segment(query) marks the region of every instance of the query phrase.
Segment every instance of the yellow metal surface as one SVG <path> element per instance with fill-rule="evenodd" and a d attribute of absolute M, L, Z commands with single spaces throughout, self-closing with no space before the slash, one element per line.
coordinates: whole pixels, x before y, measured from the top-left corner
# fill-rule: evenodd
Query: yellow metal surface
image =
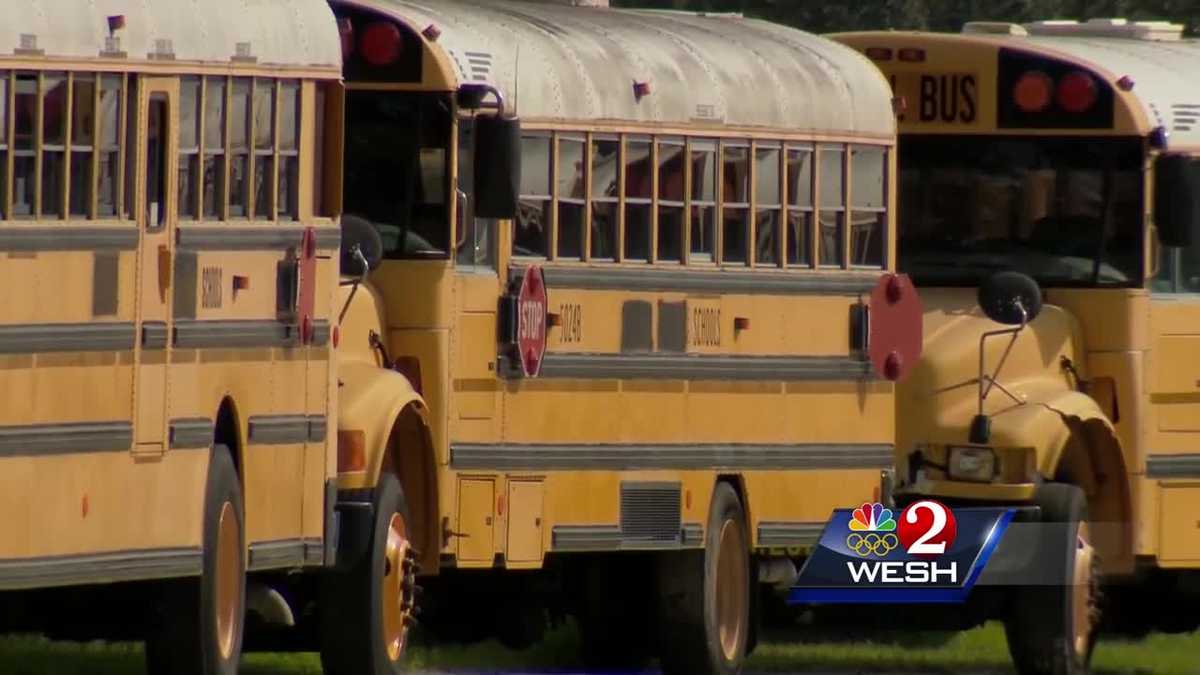
<path fill-rule="evenodd" d="M 458 528 L 454 538 L 457 543 L 457 557 L 465 566 L 473 566 L 483 564 L 490 566 L 494 555 L 493 540 L 495 517 L 495 481 L 491 479 L 460 478 L 458 482 Z"/>
<path fill-rule="evenodd" d="M 543 548 L 543 531 L 542 524 L 544 483 L 539 480 L 508 480 L 507 519 L 507 536 L 506 559 L 508 563 L 541 563 Z"/>

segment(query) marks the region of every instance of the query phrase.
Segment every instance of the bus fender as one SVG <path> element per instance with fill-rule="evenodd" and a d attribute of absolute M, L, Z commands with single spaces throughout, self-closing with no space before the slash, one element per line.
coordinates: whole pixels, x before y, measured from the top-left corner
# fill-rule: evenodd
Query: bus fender
<path fill-rule="evenodd" d="M 437 556 L 437 516 L 436 465 L 425 401 L 404 375 L 372 364 L 350 362 L 339 365 L 339 434 L 361 432 L 365 438 L 363 469 L 339 474 L 339 511 L 343 520 L 339 540 L 338 564 L 355 557 L 369 542 L 370 525 L 373 521 L 373 493 L 382 471 L 392 471 L 397 475 L 403 487 L 412 519 L 414 545 L 426 556 Z"/>
<path fill-rule="evenodd" d="M 1037 470 L 1044 480 L 1069 483 L 1079 486 L 1087 496 L 1090 521 L 1105 524 L 1105 531 L 1095 533 L 1106 566 L 1122 567 L 1127 563 L 1132 564 L 1132 504 L 1128 468 L 1120 440 L 1111 421 L 1096 401 L 1086 394 L 1071 390 L 1040 399 L 1032 399 L 1024 406 L 994 418 L 993 432 L 996 437 L 1018 442 L 1025 438 L 1024 446 L 1037 448 Z"/>

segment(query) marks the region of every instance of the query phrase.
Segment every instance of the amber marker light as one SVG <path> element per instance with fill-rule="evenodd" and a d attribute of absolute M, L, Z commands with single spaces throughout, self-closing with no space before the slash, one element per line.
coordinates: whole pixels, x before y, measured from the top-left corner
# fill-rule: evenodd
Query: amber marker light
<path fill-rule="evenodd" d="M 338 441 L 338 473 L 360 472 L 365 470 L 365 433 L 361 430 L 339 430 L 337 435 Z"/>

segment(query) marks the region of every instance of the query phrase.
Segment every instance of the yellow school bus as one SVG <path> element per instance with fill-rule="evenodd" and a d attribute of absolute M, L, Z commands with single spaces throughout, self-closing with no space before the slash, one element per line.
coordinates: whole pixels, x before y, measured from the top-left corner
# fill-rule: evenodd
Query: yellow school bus
<path fill-rule="evenodd" d="M 568 3 L 334 0 L 344 51 L 346 137 L 342 149 L 344 314 L 339 351 L 338 490 L 344 530 L 386 532 L 420 551 L 424 591 L 422 622 L 438 635 L 467 639 L 494 635 L 516 647 L 537 640 L 549 615 L 574 614 L 589 663 L 627 666 L 657 654 L 669 673 L 734 673 L 753 644 L 760 584 L 787 584 L 795 577 L 794 557 L 813 545 L 832 508 L 880 498 L 893 460 L 894 379 L 903 374 L 903 352 L 877 363 L 867 357 L 905 331 L 919 330 L 919 309 L 908 326 L 865 320 L 870 294 L 883 282 L 912 301 L 916 292 L 888 274 L 894 259 L 894 122 L 889 85 L 867 59 L 838 44 L 802 32 L 736 16 L 632 11 Z"/>
<path fill-rule="evenodd" d="M 1200 66 L 1200 45 L 1181 38 L 1181 27 L 1164 22 L 1049 21 L 1026 25 L 968 23 L 961 35 L 890 32 L 835 36 L 873 59 L 895 86 L 899 124 L 899 268 L 917 282 L 926 308 L 924 360 L 898 393 L 897 502 L 929 496 L 960 504 L 996 503 L 1035 508 L 1036 521 L 1067 523 L 1063 539 L 1036 564 L 1072 570 L 1068 585 L 1020 587 L 1003 607 L 1011 653 L 1022 672 L 1073 673 L 1086 669 L 1101 611 L 1114 628 L 1135 631 L 1195 629 L 1199 622 L 1186 582 L 1200 565 L 1200 535 L 1193 512 L 1200 499 L 1200 457 L 1197 453 L 1200 313 L 1196 281 L 1200 133 L 1195 75 Z M 1096 603 L 1101 579 L 1104 603 Z"/>
<path fill-rule="evenodd" d="M 340 122 L 324 110 L 340 99 L 341 53 L 336 23 L 328 5 L 320 0 L 262 2 L 163 0 L 145 3 L 80 0 L 8 0 L 0 24 L 0 459 L 0 630 L 44 630 L 57 637 L 147 637 L 151 673 L 236 673 L 247 606 L 268 623 L 300 625 L 304 594 L 315 600 L 319 576 L 288 573 L 321 570 L 335 563 L 337 392 L 333 350 L 340 228 L 324 192 L 337 182 L 324 157 L 324 138 L 340 136 Z M 325 650 L 331 673 L 356 657 L 333 638 Z M 345 575 L 325 583 L 331 595 L 354 595 Z"/>

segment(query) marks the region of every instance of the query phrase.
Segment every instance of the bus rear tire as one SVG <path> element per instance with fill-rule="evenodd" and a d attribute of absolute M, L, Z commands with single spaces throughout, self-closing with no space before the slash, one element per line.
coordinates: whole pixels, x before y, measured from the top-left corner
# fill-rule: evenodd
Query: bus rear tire
<path fill-rule="evenodd" d="M 1054 586 L 1039 585 L 1023 587 L 1016 590 L 1004 622 L 1010 654 L 1019 673 L 1049 675 L 1080 675 L 1087 673 L 1097 633 L 1098 617 L 1096 609 L 1099 595 L 1099 562 L 1090 536 L 1086 497 L 1079 487 L 1061 483 L 1048 483 L 1039 487 L 1034 501 L 1042 508 L 1042 522 L 1066 525 L 1052 554 L 1058 556 L 1068 583 Z"/>
<path fill-rule="evenodd" d="M 751 628 L 751 579 L 748 536 L 744 510 L 736 491 L 728 483 L 722 482 L 715 487 L 702 551 L 662 555 L 659 577 L 662 627 L 660 661 L 665 675 L 732 675 L 739 672 L 746 655 Z"/>
<path fill-rule="evenodd" d="M 320 604 L 321 661 L 325 675 L 394 675 L 402 672 L 403 657 L 409 642 L 410 628 L 414 623 L 416 588 L 415 550 L 411 548 L 411 520 L 402 488 L 395 475 L 385 472 L 380 476 L 374 499 L 374 523 L 370 545 L 357 563 L 345 571 L 330 571 L 322 581 Z"/>
<path fill-rule="evenodd" d="M 168 582 L 164 586 L 159 615 L 147 635 L 145 655 L 148 672 L 155 675 L 236 675 L 240 661 L 245 617 L 246 553 L 244 534 L 244 508 L 239 479 L 228 447 L 218 444 L 213 447 L 207 475 L 204 509 L 202 575 L 197 579 L 186 579 Z"/>

